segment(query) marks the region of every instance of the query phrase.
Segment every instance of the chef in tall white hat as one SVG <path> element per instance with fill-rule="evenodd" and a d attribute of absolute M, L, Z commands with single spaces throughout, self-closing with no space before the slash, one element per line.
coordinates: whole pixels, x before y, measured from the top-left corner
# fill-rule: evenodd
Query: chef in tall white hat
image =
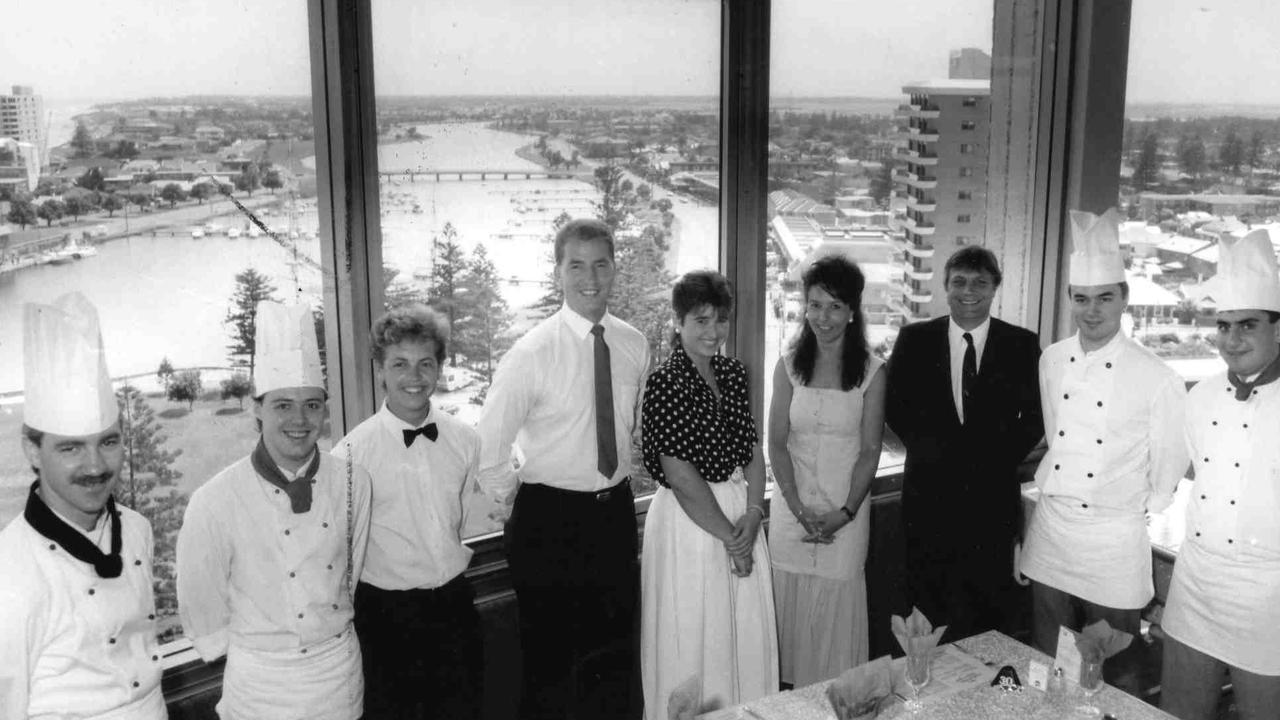
<path fill-rule="evenodd" d="M 1048 347 L 1040 359 L 1041 401 L 1049 449 L 1035 473 L 1040 495 L 1021 555 L 1020 572 L 1031 580 L 1033 599 L 1033 639 L 1039 648 L 1054 656 L 1060 625 L 1076 630 L 1099 619 L 1136 636 L 1140 629 L 1140 612 L 1153 596 L 1151 553 L 1144 516 L 1167 507 L 1187 467 L 1187 452 L 1182 438 L 1185 392 L 1182 379 L 1167 365 L 1120 330 L 1127 304 L 1128 290 L 1119 243 L 1117 212 L 1113 208 L 1100 216 L 1073 210 L 1069 216 L 1074 251 L 1070 258 L 1068 298 L 1077 333 Z M 1136 690 L 1137 646 L 1106 664 L 1107 679 L 1127 690 Z"/>
<path fill-rule="evenodd" d="M 1236 241 L 1225 237 L 1219 248 L 1219 273 L 1207 284 L 1217 308 L 1217 346 L 1227 370 L 1198 383 L 1189 393 L 1185 435 L 1195 470 L 1185 530 L 1162 623 L 1167 638 L 1163 656 L 1163 709 L 1184 720 L 1216 717 L 1223 684 L 1229 676 L 1240 720 L 1274 719 L 1280 707 L 1280 442 L 1280 298 L 1280 287 L 1275 250 L 1267 230 L 1259 229 Z"/>
<path fill-rule="evenodd" d="M 206 663 L 226 655 L 222 697 L 216 709 L 222 719 L 295 718 L 353 720 L 362 714 L 363 690 L 360 650 L 352 625 L 352 596 L 361 573 L 369 526 L 370 480 L 364 469 L 317 449 L 327 415 L 326 393 L 311 311 L 304 305 L 287 306 L 267 301 L 257 309 L 254 412 L 262 433 L 254 452 L 218 474 L 191 496 L 177 545 L 179 611 L 186 634 Z"/>
<path fill-rule="evenodd" d="M 24 315 L 24 367 L 23 450 L 36 475 L 23 511 L 0 534 L 0 718 L 166 718 L 166 711 L 160 687 L 161 665 L 157 647 L 152 577 L 153 540 L 150 524 L 141 515 L 116 503 L 113 494 L 124 457 L 119 410 L 107 371 L 96 310 L 81 294 L 70 293 L 49 304 L 27 304 Z"/>

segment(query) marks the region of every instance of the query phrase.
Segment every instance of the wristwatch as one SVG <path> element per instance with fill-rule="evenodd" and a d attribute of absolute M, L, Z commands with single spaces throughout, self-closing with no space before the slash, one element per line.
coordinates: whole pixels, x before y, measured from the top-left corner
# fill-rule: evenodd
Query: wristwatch
<path fill-rule="evenodd" d="M 839 509 L 843 513 L 847 520 L 851 522 L 854 518 L 854 514 L 847 506 L 843 506 Z"/>

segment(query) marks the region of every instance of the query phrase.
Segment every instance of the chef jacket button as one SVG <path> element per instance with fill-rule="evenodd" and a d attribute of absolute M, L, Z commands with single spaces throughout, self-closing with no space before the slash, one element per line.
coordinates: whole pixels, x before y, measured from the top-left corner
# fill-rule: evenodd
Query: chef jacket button
<path fill-rule="evenodd" d="M 1234 540 L 1229 538 L 1227 541 L 1229 544 L 1233 544 Z"/>
<path fill-rule="evenodd" d="M 96 591 L 95 590 L 94 588 L 90 588 L 88 591 L 89 596 L 90 595 L 94 595 Z"/>
<path fill-rule="evenodd" d="M 1206 495 L 1204 494 L 1200 495 L 1201 499 L 1206 499 Z"/>
<path fill-rule="evenodd" d="M 132 688 L 136 688 L 140 687 L 140 683 L 137 681 L 133 681 L 132 684 Z"/>
<path fill-rule="evenodd" d="M 1065 399 L 1069 399 L 1069 394 L 1064 393 L 1063 398 Z"/>
<path fill-rule="evenodd" d="M 333 565 L 331 564 L 330 563 L 327 567 L 328 570 L 332 570 L 333 569 Z"/>
<path fill-rule="evenodd" d="M 1091 473 L 1087 473 L 1087 477 L 1089 478 L 1093 478 L 1095 474 Z"/>
<path fill-rule="evenodd" d="M 1060 466 L 1059 464 L 1055 464 L 1054 469 L 1056 470 L 1060 470 Z"/>
<path fill-rule="evenodd" d="M 1207 463 L 1211 460 L 1210 459 L 1209 457 L 1205 457 L 1204 460 L 1205 463 Z"/>
<path fill-rule="evenodd" d="M 140 559 L 135 559 L 134 564 L 136 566 L 141 566 L 141 564 L 142 564 Z"/>
<path fill-rule="evenodd" d="M 302 648 L 300 652 L 303 654 L 305 654 L 307 653 L 307 649 L 306 648 Z"/>
<path fill-rule="evenodd" d="M 1234 467 L 1239 468 L 1240 466 L 1240 465 L 1237 461 L 1235 464 L 1234 462 Z"/>
<path fill-rule="evenodd" d="M 323 528 L 328 528 L 329 524 L 327 522 L 323 522 L 322 525 Z"/>
<path fill-rule="evenodd" d="M 1252 391 L 1251 395 L 1252 395 L 1256 396 L 1258 393 L 1258 391 L 1256 389 Z"/>
<path fill-rule="evenodd" d="M 277 489 L 273 492 L 278 495 L 281 491 L 278 489 Z"/>
<path fill-rule="evenodd" d="M 1215 420 L 1213 420 L 1211 424 L 1214 426 L 1217 426 L 1218 424 L 1219 423 Z"/>
<path fill-rule="evenodd" d="M 1097 439 L 1096 442 L 1099 445 L 1103 443 L 1102 439 Z"/>
<path fill-rule="evenodd" d="M 1201 534 L 1198 530 L 1195 534 L 1196 537 L 1200 537 L 1201 535 Z"/>
<path fill-rule="evenodd" d="M 155 654 L 153 654 L 151 659 L 152 659 L 153 662 L 159 661 L 159 656 Z"/>
<path fill-rule="evenodd" d="M 1236 501 L 1235 500 L 1231 500 L 1230 503 L 1231 505 L 1235 505 L 1236 503 Z"/>
<path fill-rule="evenodd" d="M 290 530 L 286 529 L 284 532 L 284 533 L 286 536 L 290 535 Z"/>
<path fill-rule="evenodd" d="M 56 544 L 51 544 L 50 543 L 49 548 L 51 551 L 55 551 L 57 548 Z"/>
<path fill-rule="evenodd" d="M 304 617 L 304 613 L 298 613 L 297 617 L 300 619 L 301 619 Z"/>
<path fill-rule="evenodd" d="M 116 638 L 112 637 L 114 638 L 110 638 L 108 642 L 113 645 L 117 642 Z"/>
<path fill-rule="evenodd" d="M 1103 407 L 1103 403 L 1102 401 L 1098 401 L 1097 403 L 1097 407 Z"/>
<path fill-rule="evenodd" d="M 1088 508 L 1088 504 L 1086 503 L 1082 503 L 1081 506 L 1083 508 Z"/>
<path fill-rule="evenodd" d="M 1246 429 L 1249 427 L 1248 423 L 1243 423 L 1243 428 Z"/>
<path fill-rule="evenodd" d="M 334 610 L 338 610 L 339 609 L 339 605 L 335 603 L 331 606 Z"/>
<path fill-rule="evenodd" d="M 292 571 L 289 573 L 289 577 L 292 578 L 296 577 L 296 573 Z"/>
<path fill-rule="evenodd" d="M 1060 429 L 1059 434 L 1060 437 L 1065 436 L 1065 431 L 1061 430 Z"/>
<path fill-rule="evenodd" d="M 1107 362 L 1105 366 L 1107 369 L 1111 369 L 1112 368 L 1112 364 L 1111 362 Z"/>
<path fill-rule="evenodd" d="M 1072 356 L 1069 358 L 1070 362 L 1075 362 L 1075 358 L 1076 357 Z"/>
<path fill-rule="evenodd" d="M 148 616 L 148 620 L 153 620 L 155 619 L 155 615 L 153 614 L 149 614 Z"/>

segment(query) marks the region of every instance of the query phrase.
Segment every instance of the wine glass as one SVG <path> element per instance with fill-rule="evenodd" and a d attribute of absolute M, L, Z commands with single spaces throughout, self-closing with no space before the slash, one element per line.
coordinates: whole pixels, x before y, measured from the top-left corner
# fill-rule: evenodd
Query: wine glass
<path fill-rule="evenodd" d="M 918 712 L 922 706 L 920 699 L 920 691 L 930 682 L 930 672 L 931 650 L 918 650 L 908 653 L 906 660 L 906 667 L 905 678 L 913 693 L 912 699 L 906 703 L 907 709 L 914 713 Z"/>
<path fill-rule="evenodd" d="M 1091 716 L 1101 716 L 1101 711 L 1093 702 L 1093 697 L 1103 688 L 1103 677 L 1102 673 L 1103 661 L 1099 660 L 1082 660 L 1080 668 L 1079 685 L 1085 697 L 1085 704 L 1078 708 Z"/>

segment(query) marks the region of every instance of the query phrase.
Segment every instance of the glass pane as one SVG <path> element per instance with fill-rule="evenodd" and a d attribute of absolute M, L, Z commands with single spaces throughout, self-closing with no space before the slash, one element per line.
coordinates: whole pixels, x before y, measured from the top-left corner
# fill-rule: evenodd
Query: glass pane
<path fill-rule="evenodd" d="M 0 64 L 15 87 L 0 90 L 0 140 L 0 210 L 9 226 L 0 225 L 0 439 L 0 526 L 20 513 L 33 477 L 19 446 L 24 380 L 22 349 L 23 303 L 48 302 L 69 291 L 81 291 L 99 310 L 108 365 L 121 400 L 128 452 L 116 497 L 148 516 L 156 532 L 155 573 L 162 639 L 180 635 L 173 581 L 174 543 L 187 496 L 196 488 L 252 449 L 257 433 L 247 397 L 248 354 L 237 332 L 238 296 L 309 302 L 319 315 L 321 301 L 306 4 L 290 0 L 193 7 L 143 0 L 97 4 L 52 0 L 9 6 L 6 21 L 26 29 L 0 46 Z"/>
<path fill-rule="evenodd" d="M 616 230 L 619 273 L 610 310 L 648 335 L 655 362 L 667 355 L 670 285 L 682 271 L 718 265 L 719 52 L 720 4 L 715 0 L 665 0 L 645 4 L 615 0 L 579 0 L 533 4 L 509 0 L 397 0 L 374 3 L 374 50 L 378 124 L 383 274 L 388 304 L 424 299 L 453 318 L 453 347 L 437 395 L 438 407 L 476 423 L 493 368 L 513 341 L 561 305 L 553 282 L 552 237 L 566 219 L 589 216 L 602 218 Z M 477 494 L 466 536 L 497 530 L 486 498 Z M 635 478 L 637 495 L 652 489 L 649 478 Z M 547 41 L 570 33 L 572 41 Z"/>
<path fill-rule="evenodd" d="M 962 245 L 980 243 L 985 214 L 993 13 L 992 0 L 910 0 L 889 6 L 838 0 L 774 0 L 772 8 L 769 181 L 768 289 L 772 311 L 766 317 L 765 364 L 770 372 L 804 323 L 805 305 L 800 275 L 815 258 L 839 253 L 856 262 L 867 280 L 861 302 L 870 346 L 876 355 L 886 359 L 901 325 L 948 314 L 942 269 L 949 255 Z M 901 444 L 886 426 L 881 468 L 900 465 L 905 454 Z M 766 408 L 772 397 L 771 376 L 765 379 Z"/>
<path fill-rule="evenodd" d="M 1127 277 L 1130 287 L 1129 310 L 1123 326 L 1189 380 L 1198 380 L 1225 369 L 1216 349 L 1212 306 L 1198 301 L 1198 286 L 1216 273 L 1219 241 L 1225 234 L 1239 234 L 1280 219 L 1280 90 L 1274 80 L 1280 72 L 1280 55 L 1261 51 L 1280 30 L 1280 17 L 1271 6 L 1256 0 L 1230 0 L 1211 2 L 1137 0 L 1133 1 L 1119 205 L 1129 221 L 1122 225 L 1121 243 L 1129 258 Z M 1272 229 L 1272 242 L 1280 242 L 1280 232 Z M 1168 52 L 1170 42 L 1176 42 L 1177 53 Z"/>

